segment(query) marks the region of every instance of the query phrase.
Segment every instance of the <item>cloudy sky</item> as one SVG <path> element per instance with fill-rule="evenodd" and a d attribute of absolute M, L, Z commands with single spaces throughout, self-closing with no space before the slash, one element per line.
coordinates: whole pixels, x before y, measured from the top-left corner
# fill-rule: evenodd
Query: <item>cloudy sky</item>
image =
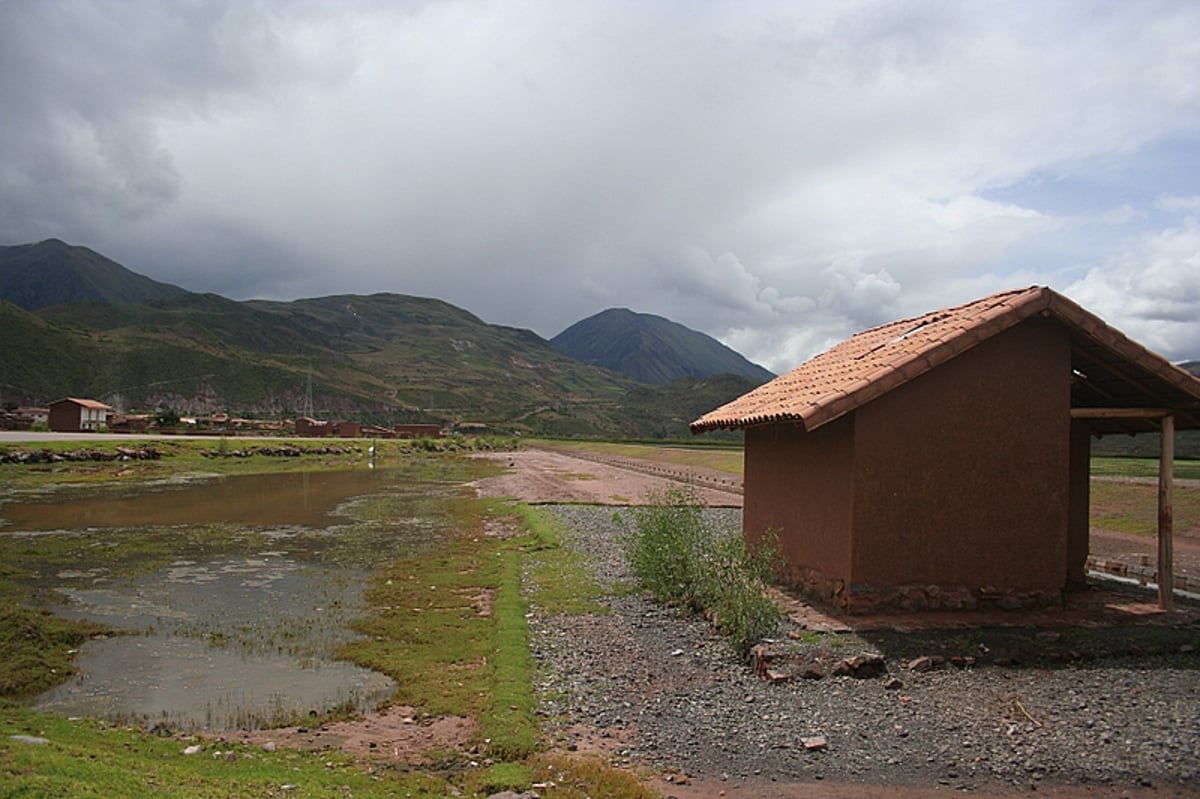
<path fill-rule="evenodd" d="M 1200 358 L 1200 4 L 1192 0 L 1020 1 L 521 0 L 228 0 L 0 0 L 0 244 L 57 238 L 91 247 L 153 278 L 238 299 L 388 291 L 442 298 L 491 322 L 531 328 L 546 337 L 603 308 L 620 306 L 665 316 L 713 335 L 774 371 L 785 370 L 860 329 L 1010 288 L 1049 284 L 1172 360 Z"/>

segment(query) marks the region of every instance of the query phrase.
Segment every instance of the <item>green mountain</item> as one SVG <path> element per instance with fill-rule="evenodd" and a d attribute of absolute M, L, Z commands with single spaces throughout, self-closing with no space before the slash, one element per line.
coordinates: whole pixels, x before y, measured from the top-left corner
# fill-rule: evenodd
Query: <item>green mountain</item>
<path fill-rule="evenodd" d="M 759 384 L 775 377 L 771 372 L 753 363 L 711 337 L 659 316 L 615 308 L 606 310 L 576 323 L 553 338 L 550 343 L 560 352 L 588 363 L 626 375 L 641 383 L 664 384 L 683 378 L 703 378 L 725 373 L 742 376 Z"/>
<path fill-rule="evenodd" d="M 538 435 L 641 437 L 686 436 L 688 420 L 745 392 L 753 384 L 742 378 L 691 380 L 665 386 L 642 386 L 631 378 L 565 356 L 532 331 L 488 324 L 469 312 L 439 300 L 394 294 L 346 295 L 282 302 L 260 301 L 238 302 L 216 295 L 175 290 L 163 296 L 127 301 L 88 301 L 44 305 L 31 311 L 0 299 L 0 401 L 12 404 L 43 404 L 67 395 L 98 398 L 125 412 L 151 411 L 165 405 L 183 413 L 229 412 L 273 418 L 295 418 L 311 405 L 316 417 L 390 424 L 406 422 L 481 423 L 495 430 Z M 115 264 L 95 277 L 94 293 L 112 297 L 145 279 Z M 26 283 L 30 296 L 50 297 L 52 290 L 32 279 Z"/>
<path fill-rule="evenodd" d="M 39 243 L 13 246 L 0 246 L 0 299 L 29 310 L 60 304 L 92 301 L 120 303 L 133 303 L 184 295 L 188 292 L 176 286 L 158 282 L 133 272 L 113 261 L 85 247 L 69 245 L 57 239 L 49 239 Z"/>

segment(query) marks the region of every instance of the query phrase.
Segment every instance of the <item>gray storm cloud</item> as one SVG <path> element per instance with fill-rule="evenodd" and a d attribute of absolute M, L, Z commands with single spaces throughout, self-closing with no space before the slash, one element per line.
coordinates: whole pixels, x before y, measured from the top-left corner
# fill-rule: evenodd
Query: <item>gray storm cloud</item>
<path fill-rule="evenodd" d="M 1200 143 L 1200 8 L 1193 4 L 993 3 L 373 2 L 12 2 L 0 5 L 0 241 L 18 243 L 53 236 L 93 247 L 154 278 L 239 298 L 389 291 L 441 297 L 494 322 L 530 327 L 546 336 L 613 304 L 664 315 L 722 338 L 772 369 L 783 370 L 862 327 L 1032 282 L 1054 285 L 1172 358 L 1200 357 L 1200 338 L 1186 310 L 1197 281 L 1196 190 L 1181 170 L 1140 168 L 1158 152 L 1195 159 Z M 1063 207 L 1065 196 L 1087 197 L 1084 210 Z"/>

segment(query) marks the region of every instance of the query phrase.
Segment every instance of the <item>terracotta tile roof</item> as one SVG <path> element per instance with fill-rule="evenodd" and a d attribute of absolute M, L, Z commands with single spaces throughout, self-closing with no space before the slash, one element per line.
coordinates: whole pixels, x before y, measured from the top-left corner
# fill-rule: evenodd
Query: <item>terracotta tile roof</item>
<path fill-rule="evenodd" d="M 1171 408 L 1177 412 L 1176 428 L 1200 427 L 1200 380 L 1132 341 L 1067 298 L 1043 286 L 998 293 L 976 301 L 863 331 L 794 369 L 691 423 L 693 433 L 722 428 L 732 429 L 777 422 L 796 422 L 811 431 L 890 391 L 1026 319 L 1038 314 L 1056 318 L 1070 329 L 1074 378 L 1072 390 L 1072 407 L 1144 407 Z M 1093 424 L 1097 432 L 1133 432 L 1157 427 L 1145 421 L 1120 420 Z"/>
<path fill-rule="evenodd" d="M 112 410 L 111 406 L 105 404 L 95 400 L 79 398 L 69 397 L 61 401 L 69 402 L 88 408 L 100 410 Z"/>

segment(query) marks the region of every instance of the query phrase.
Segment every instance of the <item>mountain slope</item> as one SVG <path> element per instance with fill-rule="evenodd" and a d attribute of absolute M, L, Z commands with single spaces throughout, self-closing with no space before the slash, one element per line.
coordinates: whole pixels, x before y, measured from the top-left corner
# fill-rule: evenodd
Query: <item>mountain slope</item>
<path fill-rule="evenodd" d="M 92 301 L 120 303 L 135 303 L 184 295 L 188 293 L 182 288 L 156 281 L 131 271 L 117 263 L 85 247 L 73 246 L 56 239 L 50 239 L 34 244 L 0 246 L 0 299 L 29 310 L 60 304 Z"/>
<path fill-rule="evenodd" d="M 658 316 L 616 308 L 606 310 L 574 324 L 549 341 L 558 351 L 591 364 L 624 374 L 642 383 L 662 385 L 684 377 L 702 378 L 725 373 L 738 375 L 760 383 L 775 376 L 709 336 Z"/>
<path fill-rule="evenodd" d="M 30 252 L 66 249 L 94 256 L 103 267 L 90 273 L 93 297 L 139 297 L 136 301 L 55 302 L 31 312 L 0 299 L 0 401 L 17 405 L 46 403 L 64 396 L 93 396 L 125 412 L 151 411 L 165 405 L 191 415 L 225 411 L 268 418 L 294 418 L 311 406 L 318 417 L 390 424 L 406 422 L 479 422 L 492 429 L 539 435 L 627 437 L 688 436 L 686 422 L 742 393 L 758 382 L 728 375 L 707 380 L 688 379 L 653 387 L 563 354 L 532 331 L 489 324 L 467 311 L 440 300 L 395 294 L 343 295 L 283 302 L 230 300 L 221 296 L 168 289 L 163 296 L 145 297 L 159 286 L 86 249 L 46 242 L 7 250 L 31 264 Z M 37 301 L 63 300 L 52 269 L 33 269 L 22 284 Z M 69 273 L 82 284 L 83 270 Z"/>

